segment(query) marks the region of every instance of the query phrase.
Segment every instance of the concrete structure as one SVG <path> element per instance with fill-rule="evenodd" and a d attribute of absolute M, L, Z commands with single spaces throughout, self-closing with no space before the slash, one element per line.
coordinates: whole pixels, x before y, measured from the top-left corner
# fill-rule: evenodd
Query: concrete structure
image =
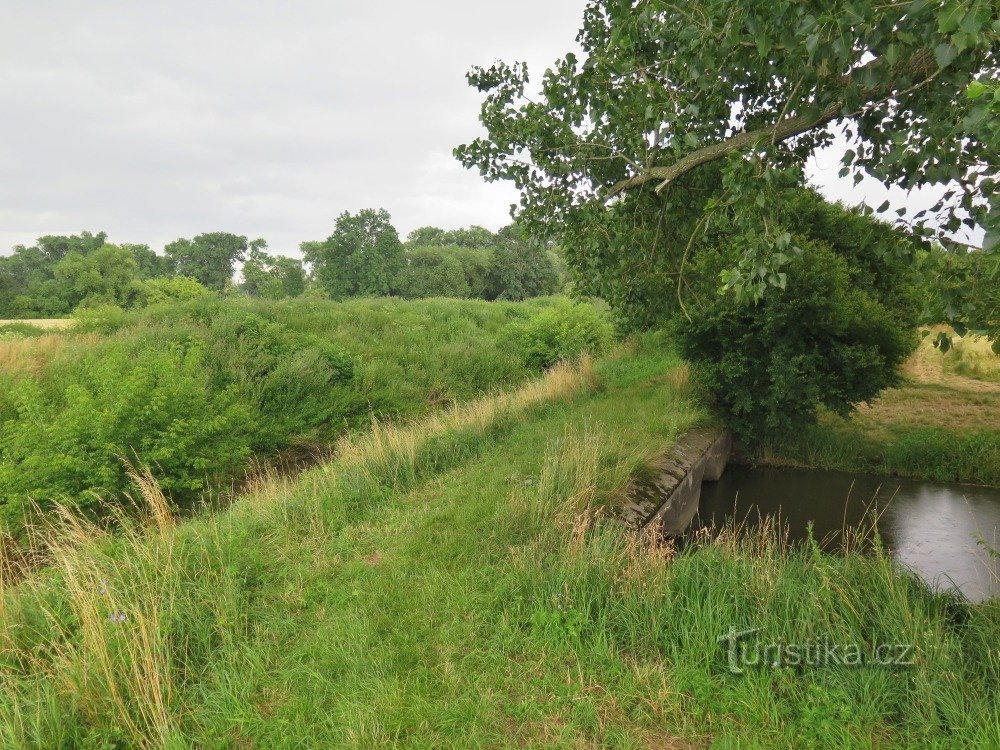
<path fill-rule="evenodd" d="M 698 510 L 702 481 L 718 481 L 726 467 L 732 448 L 732 436 L 729 431 L 718 427 L 697 429 L 684 435 L 674 447 L 648 466 L 648 475 L 636 479 L 624 509 L 625 521 L 638 530 L 655 523 L 665 535 L 679 535 L 689 526 Z"/>

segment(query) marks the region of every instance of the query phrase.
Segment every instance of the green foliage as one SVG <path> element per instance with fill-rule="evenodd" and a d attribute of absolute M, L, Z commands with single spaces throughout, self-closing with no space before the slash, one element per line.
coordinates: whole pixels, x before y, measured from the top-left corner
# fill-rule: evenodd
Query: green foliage
<path fill-rule="evenodd" d="M 425 247 L 407 248 L 406 253 L 405 264 L 396 280 L 395 285 L 400 295 L 406 298 L 446 297 L 462 298 L 471 296 L 466 270 L 461 257 L 448 247 Z"/>
<path fill-rule="evenodd" d="M 278 299 L 286 297 L 297 297 L 305 291 L 306 283 L 306 272 L 300 260 L 284 256 L 270 256 L 260 247 L 252 247 L 242 270 L 243 279 L 242 290 L 253 297 L 262 297 L 268 299 Z"/>
<path fill-rule="evenodd" d="M 51 333 L 38 326 L 26 323 L 16 322 L 9 322 L 0 325 L 0 338 L 8 337 L 29 338 L 37 338 Z"/>
<path fill-rule="evenodd" d="M 977 226 L 987 229 L 987 246 L 998 227 L 996 112 L 992 105 L 1000 45 L 1000 27 L 992 0 L 884 3 L 871 1 L 734 3 L 723 0 L 671 3 L 598 1 L 588 4 L 577 40 L 581 53 L 568 53 L 539 79 L 538 91 L 530 91 L 527 66 L 520 63 L 475 67 L 467 78 L 484 96 L 480 117 L 488 135 L 456 149 L 456 157 L 489 180 L 509 180 L 521 191 L 518 218 L 530 232 L 553 238 L 565 249 L 583 290 L 592 293 L 604 286 L 604 296 L 630 319 L 647 323 L 668 317 L 691 298 L 680 277 L 714 222 L 729 226 L 731 243 L 740 245 L 726 269 L 726 289 L 754 299 L 782 284 L 788 237 L 799 232 L 788 216 L 777 222 L 772 210 L 791 186 L 802 185 L 802 166 L 842 128 L 852 145 L 843 158 L 843 173 L 860 182 L 864 173 L 903 189 L 952 182 L 958 186 L 919 218 L 924 231 L 944 233 Z"/>
<path fill-rule="evenodd" d="M 142 282 L 141 294 L 145 305 L 156 305 L 187 301 L 210 295 L 210 291 L 193 278 L 183 276 L 153 278 Z"/>
<path fill-rule="evenodd" d="M 299 333 L 252 313 L 220 306 L 210 319 L 202 335 L 207 344 L 208 359 L 216 389 L 235 388 L 252 410 L 256 426 L 252 439 L 253 451 L 263 454 L 272 453 L 288 445 L 290 439 L 300 440 L 314 436 L 313 431 L 321 425 L 330 425 L 363 408 L 363 403 L 345 393 L 342 387 L 351 381 L 354 373 L 353 358 L 336 345 L 313 334 Z"/>
<path fill-rule="evenodd" d="M 394 292 L 393 285 L 403 264 L 403 248 L 388 212 L 384 210 L 365 209 L 355 215 L 345 212 L 338 217 L 333 234 L 323 242 L 303 242 L 302 248 L 306 261 L 312 264 L 315 277 L 331 299 L 339 300 L 351 297 L 386 296 Z"/>
<path fill-rule="evenodd" d="M 348 430 L 369 428 L 372 417 L 395 418 L 425 413 L 434 407 L 522 381 L 541 368 L 510 342 L 510 324 L 543 314 L 552 301 L 524 304 L 439 300 L 411 303 L 394 300 L 361 300 L 345 303 L 306 299 L 279 302 L 201 295 L 187 302 L 155 305 L 132 312 L 111 306 L 78 309 L 74 332 L 103 334 L 100 342 L 66 346 L 36 374 L 0 377 L 0 504 L 8 509 L 0 520 L 14 529 L 29 495 L 46 507 L 59 497 L 96 512 L 97 502 L 88 492 L 99 492 L 114 504 L 129 487 L 121 458 L 149 465 L 176 502 L 189 503 L 208 489 L 236 479 L 251 455 L 267 460 L 282 454 L 302 455 L 330 444 Z"/>
<path fill-rule="evenodd" d="M 53 364 L 53 377 L 41 382 L 26 378 L 18 384 L 14 396 L 17 414 L 4 422 L 0 444 L 0 493 L 3 521 L 8 528 L 16 528 L 32 499 L 44 507 L 57 500 L 97 511 L 101 497 L 113 500 L 130 486 L 123 461 L 140 462 L 150 466 L 177 501 L 191 501 L 214 479 L 231 474 L 249 457 L 250 415 L 235 389 L 213 389 L 203 346 L 175 344 L 165 349 L 108 342 L 76 359 L 64 357 Z"/>
<path fill-rule="evenodd" d="M 443 247 L 449 246 L 480 249 L 490 247 L 496 244 L 497 236 L 484 227 L 474 226 L 452 230 L 445 230 L 431 226 L 423 227 L 413 230 L 407 237 L 406 245 L 414 247 L 438 246 Z"/>
<path fill-rule="evenodd" d="M 543 243 L 528 236 L 523 228 L 512 224 L 499 232 L 499 242 L 493 252 L 488 281 L 488 294 L 491 299 L 521 300 L 555 293 L 558 289 L 559 281 L 555 266 Z"/>
<path fill-rule="evenodd" d="M 598 355 L 608 351 L 613 340 L 613 325 L 593 305 L 563 301 L 545 309 L 529 320 L 512 324 L 509 334 L 529 365 L 536 368 L 548 367 L 561 360 L 574 360 L 584 353 Z"/>
<path fill-rule="evenodd" d="M 705 293 L 690 322 L 682 319 L 676 327 L 681 352 L 695 364 L 707 388 L 712 392 L 718 410 L 732 428 L 751 448 L 794 437 L 815 420 L 819 404 L 844 415 L 857 403 L 873 399 L 881 390 L 899 383 L 899 367 L 916 345 L 915 311 L 890 278 L 881 279 L 862 267 L 857 257 L 849 258 L 823 243 L 795 237 L 803 252 L 789 259 L 783 288 L 774 288 L 758 303 Z M 714 258 L 704 252 L 695 271 L 711 278 L 732 259 L 733 251 L 720 250 Z M 896 282 L 905 288 L 905 277 Z"/>
<path fill-rule="evenodd" d="M 181 238 L 167 245 L 164 250 L 175 274 L 192 277 L 208 289 L 220 291 L 230 282 L 233 275 L 235 262 L 243 260 L 251 247 L 258 248 L 266 247 L 266 243 L 259 239 L 249 243 L 246 237 L 224 232 L 213 232 L 198 235 L 192 239 Z"/>

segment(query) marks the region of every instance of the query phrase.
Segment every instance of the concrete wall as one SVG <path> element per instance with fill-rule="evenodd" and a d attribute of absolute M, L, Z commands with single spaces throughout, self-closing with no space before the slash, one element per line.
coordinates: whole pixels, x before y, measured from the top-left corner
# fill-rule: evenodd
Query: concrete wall
<path fill-rule="evenodd" d="M 663 534 L 680 535 L 692 521 L 698 509 L 702 481 L 717 481 L 722 475 L 731 453 L 732 437 L 728 430 L 716 427 L 698 429 L 684 435 L 672 449 L 649 465 L 650 475 L 635 483 L 624 508 L 625 521 L 638 530 L 655 523 Z"/>

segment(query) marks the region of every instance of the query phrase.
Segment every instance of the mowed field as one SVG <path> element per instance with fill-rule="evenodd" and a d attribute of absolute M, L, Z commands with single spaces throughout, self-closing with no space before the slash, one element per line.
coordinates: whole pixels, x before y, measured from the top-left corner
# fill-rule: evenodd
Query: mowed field
<path fill-rule="evenodd" d="M 793 445 L 771 446 L 762 458 L 767 464 L 798 465 L 993 485 L 1000 483 L 1000 357 L 993 353 L 989 340 L 977 337 L 954 337 L 952 349 L 945 354 L 933 346 L 935 334 L 944 327 L 930 328 L 903 368 L 903 384 L 880 394 L 871 404 L 861 404 L 848 418 L 822 412 L 818 423 Z"/>

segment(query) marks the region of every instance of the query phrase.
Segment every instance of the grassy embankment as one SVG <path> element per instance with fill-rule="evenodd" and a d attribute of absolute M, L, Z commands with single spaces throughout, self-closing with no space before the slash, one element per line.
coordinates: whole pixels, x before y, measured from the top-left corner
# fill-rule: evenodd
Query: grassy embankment
<path fill-rule="evenodd" d="M 296 479 L 267 481 L 223 512 L 175 523 L 154 486 L 145 485 L 151 523 L 113 538 L 69 519 L 56 532 L 55 567 L 3 592 L 0 637 L 0 737 L 3 745 L 123 747 L 613 747 L 617 748 L 716 747 L 995 747 L 1000 745 L 998 604 L 971 606 L 935 595 L 897 572 L 884 555 L 830 557 L 814 548 L 788 550 L 767 532 L 698 543 L 679 553 L 633 537 L 597 511 L 617 503 L 635 467 L 706 416 L 691 396 L 684 366 L 658 344 L 573 370 L 558 367 L 543 380 L 414 422 L 344 439 L 335 460 Z M 732 628 L 759 628 L 765 642 L 802 643 L 825 636 L 837 644 L 914 644 L 913 667 L 751 667 L 732 675 L 717 638 Z"/>
<path fill-rule="evenodd" d="M 524 303 L 490 303 L 464 300 L 360 300 L 343 303 L 300 300 L 276 303 L 208 300 L 129 313 L 85 312 L 71 331 L 52 334 L 21 324 L 0 328 L 0 524 L 16 534 L 33 503 L 44 509 L 55 499 L 68 498 L 77 506 L 99 515 L 131 488 L 124 460 L 150 465 L 172 500 L 187 507 L 241 482 L 249 467 L 262 462 L 308 462 L 327 453 L 331 443 L 347 431 L 367 429 L 372 418 L 411 418 L 497 388 L 512 387 L 539 373 L 553 355 L 610 342 L 610 324 L 591 308 L 552 298 Z"/>
<path fill-rule="evenodd" d="M 1000 356 L 994 355 L 986 339 L 958 339 L 954 348 L 944 355 L 932 346 L 932 336 L 926 336 L 904 368 L 905 385 L 882 394 L 873 404 L 862 406 L 848 419 L 825 413 L 817 425 L 790 446 L 773 447 L 764 455 L 764 463 L 800 465 L 1000 486 Z"/>

